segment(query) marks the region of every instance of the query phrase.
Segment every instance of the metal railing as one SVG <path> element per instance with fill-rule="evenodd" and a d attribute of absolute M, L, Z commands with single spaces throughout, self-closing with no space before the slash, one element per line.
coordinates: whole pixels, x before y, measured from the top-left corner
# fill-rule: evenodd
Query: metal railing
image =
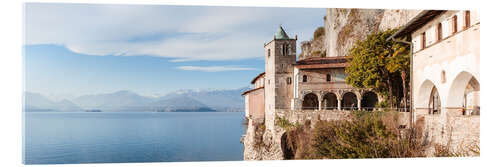
<path fill-rule="evenodd" d="M 408 108 L 389 108 L 371 107 L 360 107 L 362 108 L 354 107 L 340 107 L 340 110 L 344 110 L 351 111 L 355 110 L 372 111 L 389 111 L 387 110 L 393 111 L 404 112 L 408 112 L 411 110 Z M 285 110 L 321 110 L 319 111 L 328 110 L 337 110 L 338 112 L 339 108 L 336 106 L 332 107 L 322 107 L 321 109 L 318 107 L 310 107 L 292 108 L 276 108 L 274 109 Z"/>

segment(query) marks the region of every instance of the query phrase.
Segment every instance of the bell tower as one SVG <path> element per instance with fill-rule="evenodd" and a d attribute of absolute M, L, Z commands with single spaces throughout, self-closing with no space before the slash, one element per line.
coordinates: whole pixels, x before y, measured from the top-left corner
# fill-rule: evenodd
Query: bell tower
<path fill-rule="evenodd" d="M 282 26 L 280 26 L 274 36 L 273 40 L 265 44 L 264 43 L 265 53 L 265 67 L 266 78 L 265 93 L 266 99 L 265 103 L 266 111 L 273 111 L 276 109 L 290 109 L 290 103 L 293 96 L 293 65 L 296 61 L 296 46 L 297 36 L 294 38 L 290 38 L 286 33 Z"/>

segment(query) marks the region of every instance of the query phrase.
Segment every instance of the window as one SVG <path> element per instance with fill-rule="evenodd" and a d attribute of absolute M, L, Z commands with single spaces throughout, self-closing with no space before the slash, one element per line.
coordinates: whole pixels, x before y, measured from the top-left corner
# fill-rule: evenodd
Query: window
<path fill-rule="evenodd" d="M 328 74 L 326 76 L 326 81 L 329 82 L 331 81 L 331 76 L 332 75 Z"/>
<path fill-rule="evenodd" d="M 452 17 L 452 34 L 455 34 L 457 31 L 457 16 L 456 15 Z"/>
<path fill-rule="evenodd" d="M 307 82 L 307 75 L 303 75 L 303 82 Z"/>
<path fill-rule="evenodd" d="M 271 50 L 269 49 L 267 50 L 268 54 L 268 56 L 269 58 L 271 54 Z"/>
<path fill-rule="evenodd" d="M 421 49 L 424 49 L 426 46 L 426 34 L 424 31 L 421 35 Z"/>
<path fill-rule="evenodd" d="M 442 24 L 440 23 L 438 23 L 437 28 L 437 41 L 441 40 L 442 38 Z"/>
<path fill-rule="evenodd" d="M 288 45 L 288 52 L 287 50 L 288 54 L 290 54 L 292 53 L 292 49 L 291 45 Z"/>
<path fill-rule="evenodd" d="M 285 56 L 286 54 L 286 46 L 287 45 L 283 44 L 281 50 L 282 48 L 282 55 Z"/>
<path fill-rule="evenodd" d="M 292 81 L 291 77 L 288 77 L 287 80 L 287 84 L 291 84 L 292 82 Z"/>
<path fill-rule="evenodd" d="M 446 81 L 446 74 L 444 70 L 441 72 L 441 83 L 445 83 Z"/>
<path fill-rule="evenodd" d="M 465 11 L 465 26 L 466 28 L 470 27 L 470 11 Z"/>

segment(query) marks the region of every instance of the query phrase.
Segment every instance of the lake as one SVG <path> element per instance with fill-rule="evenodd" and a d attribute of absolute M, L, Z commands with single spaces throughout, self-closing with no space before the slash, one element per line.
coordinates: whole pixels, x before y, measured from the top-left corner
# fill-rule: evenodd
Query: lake
<path fill-rule="evenodd" d="M 244 113 L 240 112 L 24 112 L 24 131 L 23 158 L 25 164 L 64 164 L 87 163 L 116 163 L 135 162 L 224 161 L 243 160 L 243 146 L 240 142 L 240 138 L 245 130 L 242 124 Z"/>

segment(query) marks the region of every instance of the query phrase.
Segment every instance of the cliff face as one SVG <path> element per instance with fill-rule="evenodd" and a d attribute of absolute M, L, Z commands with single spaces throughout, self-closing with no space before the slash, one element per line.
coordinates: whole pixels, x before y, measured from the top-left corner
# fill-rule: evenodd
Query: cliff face
<path fill-rule="evenodd" d="M 405 24 L 420 12 L 419 10 L 393 10 L 371 9 L 327 9 L 325 23 L 325 39 L 326 55 L 327 57 L 342 56 L 346 56 L 356 41 L 361 40 L 371 33 L 392 28 L 397 28 Z"/>
<path fill-rule="evenodd" d="M 325 57 L 326 55 L 325 39 L 325 35 L 322 35 L 309 41 L 305 41 L 301 43 L 301 48 L 302 52 L 299 56 L 299 60 L 306 58 L 317 57 Z"/>

